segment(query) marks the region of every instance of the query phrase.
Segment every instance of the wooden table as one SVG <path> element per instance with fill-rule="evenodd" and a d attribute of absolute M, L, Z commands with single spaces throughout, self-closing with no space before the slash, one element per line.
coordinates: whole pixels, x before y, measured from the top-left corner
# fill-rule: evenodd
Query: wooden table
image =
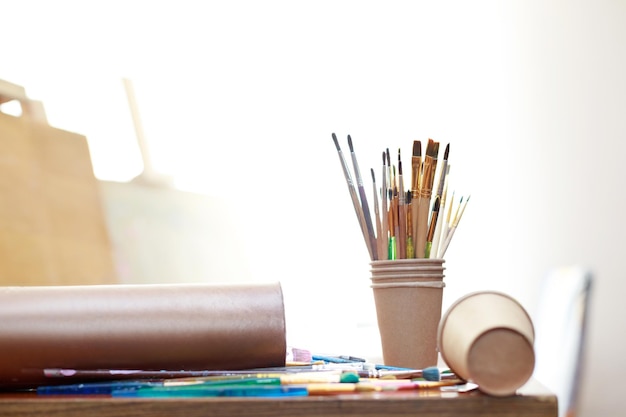
<path fill-rule="evenodd" d="M 31 394 L 0 393 L 0 416 L 40 416 L 53 417 L 57 416 L 130 417 L 210 417 L 217 416 L 240 417 L 264 417 L 362 416 L 371 417 L 408 416 L 431 417 L 458 416 L 557 417 L 557 398 L 532 380 L 514 396 L 500 398 L 487 396 L 477 391 L 466 393 L 443 393 L 437 390 L 387 393 L 371 393 L 344 395 L 280 398 L 205 398 L 179 399 L 142 399 L 75 396 L 59 397 L 44 397 Z"/>

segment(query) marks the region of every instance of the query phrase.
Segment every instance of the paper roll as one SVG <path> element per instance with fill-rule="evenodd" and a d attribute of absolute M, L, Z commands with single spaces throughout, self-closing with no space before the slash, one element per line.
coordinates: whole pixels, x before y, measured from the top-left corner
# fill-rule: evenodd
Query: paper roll
<path fill-rule="evenodd" d="M 284 366 L 286 355 L 285 319 L 282 290 L 279 283 L 252 285 L 229 285 L 191 284 L 62 286 L 40 287 L 0 287 L 0 387 L 13 387 L 51 383 L 42 375 L 45 368 L 93 369 L 190 370 L 243 369 L 261 367 Z"/>

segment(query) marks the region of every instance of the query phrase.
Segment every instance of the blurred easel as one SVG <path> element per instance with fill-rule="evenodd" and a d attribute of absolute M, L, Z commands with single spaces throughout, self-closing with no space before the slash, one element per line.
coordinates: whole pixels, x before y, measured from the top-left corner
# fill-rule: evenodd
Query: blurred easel
<path fill-rule="evenodd" d="M 99 185 L 94 175 L 88 145 L 85 136 L 51 127 L 47 122 L 43 104 L 28 97 L 23 87 L 0 79 L 0 105 L 13 101 L 19 103 L 21 115 L 11 115 L 0 112 L 0 285 L 56 285 L 105 284 L 117 282 L 115 267 L 101 200 Z"/>

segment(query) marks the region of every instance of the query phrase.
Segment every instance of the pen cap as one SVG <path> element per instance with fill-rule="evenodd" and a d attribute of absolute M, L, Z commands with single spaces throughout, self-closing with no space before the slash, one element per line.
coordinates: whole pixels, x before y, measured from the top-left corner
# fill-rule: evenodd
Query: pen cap
<path fill-rule="evenodd" d="M 240 369 L 260 367 L 284 366 L 286 357 L 285 321 L 282 291 L 279 283 L 250 285 L 182 284 L 24 287 L 5 287 L 0 289 L 0 386 L 27 386 L 51 381 L 43 377 L 43 368 L 87 369 L 192 370 Z"/>
<path fill-rule="evenodd" d="M 478 384 L 480 390 L 488 394 L 499 396 L 512 395 L 529 380 L 533 372 L 535 363 L 534 342 L 534 328 L 531 318 L 519 302 L 506 294 L 490 291 L 482 291 L 465 295 L 452 304 L 444 314 L 438 327 L 437 346 L 443 360 L 459 377 Z"/>

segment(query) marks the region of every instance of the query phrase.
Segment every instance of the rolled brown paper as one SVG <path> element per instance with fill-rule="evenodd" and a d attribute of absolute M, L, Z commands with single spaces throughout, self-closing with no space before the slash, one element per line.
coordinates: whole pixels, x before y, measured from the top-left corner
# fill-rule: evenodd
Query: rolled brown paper
<path fill-rule="evenodd" d="M 38 287 L 0 287 L 0 387 L 26 386 L 50 383 L 43 375 L 43 368 L 93 369 L 190 370 L 242 369 L 285 365 L 286 351 L 285 317 L 281 284 L 237 285 L 190 284 L 62 286 Z"/>

